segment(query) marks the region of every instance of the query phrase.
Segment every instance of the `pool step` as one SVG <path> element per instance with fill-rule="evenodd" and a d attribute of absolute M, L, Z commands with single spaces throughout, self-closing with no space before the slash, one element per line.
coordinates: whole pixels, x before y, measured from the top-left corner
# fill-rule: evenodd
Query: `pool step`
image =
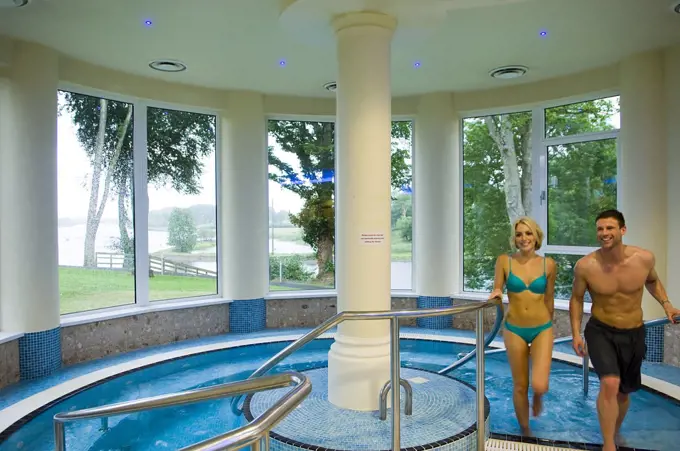
<path fill-rule="evenodd" d="M 569 448 L 561 448 L 544 445 L 517 442 L 494 439 L 489 439 L 486 443 L 486 451 L 569 451 Z"/>

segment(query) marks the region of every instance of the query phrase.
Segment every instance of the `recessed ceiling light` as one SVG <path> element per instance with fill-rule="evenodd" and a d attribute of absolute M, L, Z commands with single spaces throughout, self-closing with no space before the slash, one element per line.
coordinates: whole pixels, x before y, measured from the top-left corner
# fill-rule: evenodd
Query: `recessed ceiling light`
<path fill-rule="evenodd" d="M 0 0 L 0 8 L 4 8 L 21 7 L 26 6 L 29 2 L 29 0 Z"/>
<path fill-rule="evenodd" d="M 148 64 L 153 69 L 164 72 L 180 72 L 186 70 L 186 65 L 180 61 L 163 59 L 164 60 L 155 60 Z"/>
<path fill-rule="evenodd" d="M 287 63 L 285 59 L 283 59 L 279 61 L 279 66 L 284 67 L 285 67 Z"/>
<path fill-rule="evenodd" d="M 415 61 L 413 65 L 414 67 L 415 68 L 419 68 L 421 67 L 421 63 L 420 61 L 416 61 L 416 63 Z"/>
<path fill-rule="evenodd" d="M 672 6 L 672 9 L 675 13 L 680 14 L 680 2 L 676 1 Z"/>
<path fill-rule="evenodd" d="M 542 37 L 547 37 L 548 33 L 546 30 L 542 30 L 539 32 L 539 36 Z"/>
<path fill-rule="evenodd" d="M 492 78 L 502 79 L 511 79 L 518 78 L 526 74 L 528 70 L 525 66 L 514 65 L 512 66 L 505 66 L 494 69 L 488 73 Z"/>
<path fill-rule="evenodd" d="M 323 85 L 324 89 L 329 90 L 327 91 L 335 92 L 337 89 L 337 83 L 335 82 L 328 82 Z"/>
<path fill-rule="evenodd" d="M 151 27 L 153 24 L 154 23 L 150 20 L 148 19 L 144 21 L 144 25 L 148 27 Z"/>

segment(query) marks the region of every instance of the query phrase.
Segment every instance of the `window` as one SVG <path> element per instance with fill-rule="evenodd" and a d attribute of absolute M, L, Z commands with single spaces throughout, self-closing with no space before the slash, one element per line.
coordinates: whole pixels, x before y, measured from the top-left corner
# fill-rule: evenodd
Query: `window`
<path fill-rule="evenodd" d="M 611 97 L 552 107 L 536 109 L 532 111 L 463 119 L 463 291 L 490 291 L 493 284 L 494 262 L 499 254 L 511 251 L 509 240 L 511 221 L 525 214 L 536 219 L 546 234 L 542 251 L 556 260 L 558 267 L 556 298 L 566 299 L 570 297 L 575 262 L 597 246 L 594 222 L 598 212 L 617 206 L 617 142 L 619 126 L 619 97 Z"/>
<path fill-rule="evenodd" d="M 532 115 L 529 111 L 516 113 L 463 119 L 463 291 L 492 291 L 495 261 L 498 254 L 510 252 L 511 218 L 532 214 L 532 160 L 531 147 Z"/>
<path fill-rule="evenodd" d="M 391 232 L 391 290 L 412 290 L 413 270 L 412 248 L 413 232 L 412 234 L 413 214 L 412 171 L 412 149 L 413 123 L 409 121 L 393 121 L 392 126 L 392 159 L 391 163 L 392 177 Z"/>
<path fill-rule="evenodd" d="M 149 208 L 148 217 L 149 297 L 151 301 L 194 297 L 217 294 L 216 155 L 216 119 L 214 115 L 147 107 L 147 171 Z"/>
<path fill-rule="evenodd" d="M 270 291 L 290 291 L 331 289 L 335 288 L 334 248 L 335 240 L 335 211 L 334 207 L 335 185 L 334 179 L 335 167 L 335 128 L 333 122 L 269 120 L 268 127 L 269 183 L 269 268 Z"/>
<path fill-rule="evenodd" d="M 134 187 L 132 183 L 133 163 L 133 138 L 134 106 L 130 103 L 61 91 L 58 95 L 59 116 L 58 121 L 58 218 L 60 307 L 63 314 L 135 303 L 135 261 L 134 246 L 128 245 L 134 241 L 132 225 L 135 218 L 129 200 L 133 195 Z"/>

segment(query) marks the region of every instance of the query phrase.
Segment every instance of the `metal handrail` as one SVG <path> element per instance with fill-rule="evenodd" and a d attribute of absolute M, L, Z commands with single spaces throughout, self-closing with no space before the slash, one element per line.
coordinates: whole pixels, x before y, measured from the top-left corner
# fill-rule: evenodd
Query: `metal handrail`
<path fill-rule="evenodd" d="M 340 312 L 327 320 L 316 328 L 301 337 L 272 357 L 250 375 L 249 379 L 261 376 L 272 368 L 283 359 L 336 325 L 347 320 L 391 320 L 390 334 L 391 376 L 392 387 L 400 387 L 399 326 L 399 320 L 403 318 L 418 318 L 450 315 L 477 311 L 476 338 L 477 351 L 484 350 L 484 309 L 499 305 L 502 314 L 502 300 L 498 297 L 485 302 L 442 308 L 407 310 L 370 311 L 352 311 Z M 477 398 L 476 402 L 477 418 L 477 451 L 484 451 L 485 447 L 484 388 L 484 353 L 481 352 L 482 358 L 477 358 L 477 385 L 476 390 Z M 393 410 L 392 421 L 392 450 L 400 450 L 400 398 L 401 390 L 391 389 Z M 242 411 L 238 406 L 241 396 L 237 396 L 232 401 L 232 408 L 237 414 Z"/>
<path fill-rule="evenodd" d="M 442 316 L 470 312 L 495 305 L 497 308 L 496 323 L 499 327 L 494 331 L 497 335 L 504 314 L 502 300 L 501 298 L 495 298 L 483 303 L 441 308 L 409 310 L 362 312 L 340 312 L 325 321 L 314 329 L 299 338 L 269 359 L 252 373 L 249 378 L 258 377 L 266 373 L 281 361 L 338 324 L 346 320 L 369 319 L 389 319 L 397 316 L 403 318 L 423 317 Z M 233 412 L 240 415 L 242 411 L 238 405 L 241 397 L 234 397 L 231 404 Z M 496 337 L 491 333 L 484 344 L 484 348 Z M 453 364 L 465 359 L 469 359 L 470 354 L 476 353 L 476 349 Z M 446 372 L 452 371 L 452 364 Z"/>
<path fill-rule="evenodd" d="M 238 449 L 251 444 L 258 444 L 253 448 L 259 448 L 259 443 L 264 433 L 269 431 L 300 403 L 311 391 L 311 383 L 305 375 L 294 371 L 274 375 L 221 384 L 215 386 L 162 395 L 69 412 L 59 413 L 54 416 L 55 451 L 65 451 L 65 423 L 86 419 L 105 418 L 112 416 L 151 410 L 159 408 L 182 405 L 275 389 L 293 385 L 296 386 L 270 408 L 251 423 L 228 433 L 182 449 L 182 451 L 222 451 Z"/>
<path fill-rule="evenodd" d="M 486 349 L 493 341 L 496 337 L 501 327 L 504 316 L 502 305 L 502 298 L 496 298 L 501 301 L 501 305 L 497 305 L 497 312 L 494 326 L 485 340 L 483 349 Z M 466 355 L 460 358 L 449 366 L 438 371 L 438 374 L 446 374 L 463 365 L 476 356 L 477 351 L 476 347 Z"/>

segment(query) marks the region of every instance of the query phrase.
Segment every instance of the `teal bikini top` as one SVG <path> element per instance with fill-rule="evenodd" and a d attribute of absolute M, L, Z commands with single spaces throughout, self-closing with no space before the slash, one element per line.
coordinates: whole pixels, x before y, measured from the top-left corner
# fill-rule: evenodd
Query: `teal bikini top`
<path fill-rule="evenodd" d="M 527 286 L 522 279 L 512 273 L 511 264 L 512 258 L 509 259 L 509 274 L 506 286 L 508 292 L 519 293 L 528 290 L 536 294 L 545 294 L 547 283 L 545 258 L 544 256 L 544 273 L 539 277 L 535 279 Z"/>

